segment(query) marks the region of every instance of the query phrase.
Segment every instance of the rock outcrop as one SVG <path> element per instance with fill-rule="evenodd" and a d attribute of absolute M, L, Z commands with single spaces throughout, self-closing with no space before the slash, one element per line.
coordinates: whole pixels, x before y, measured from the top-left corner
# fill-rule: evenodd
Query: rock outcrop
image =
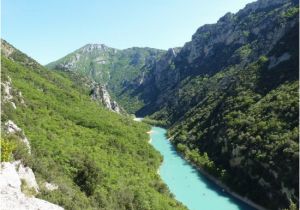
<path fill-rule="evenodd" d="M 21 141 L 25 144 L 28 149 L 28 152 L 31 153 L 31 149 L 29 141 L 25 135 L 22 129 L 17 126 L 13 121 L 9 120 L 4 124 L 4 131 L 9 134 L 17 134 L 20 138 Z"/>
<path fill-rule="evenodd" d="M 39 191 L 39 187 L 36 181 L 35 175 L 34 174 L 31 168 L 28 167 L 23 165 L 20 161 L 16 161 L 18 162 L 14 165 L 17 167 L 17 172 L 19 176 L 19 178 L 25 182 L 28 188 L 33 190 L 36 193 L 40 192 Z"/>
<path fill-rule="evenodd" d="M 24 100 L 21 92 L 14 89 L 13 88 L 11 79 L 8 75 L 6 79 L 7 80 L 2 80 L 1 83 L 2 95 L 1 94 L 2 103 L 10 103 L 13 108 L 16 109 L 17 107 L 15 102 L 19 102 L 19 104 L 24 105 L 25 105 L 25 101 Z"/>
<path fill-rule="evenodd" d="M 9 210 L 13 209 L 22 210 L 63 210 L 63 208 L 59 206 L 43 200 L 25 195 L 21 190 L 22 181 L 21 181 L 24 177 L 23 170 L 21 174 L 17 172 L 15 164 L 6 162 L 1 163 L 0 180 L 0 210 Z M 30 173 L 25 172 L 25 180 L 29 181 L 36 184 L 35 177 Z"/>
<path fill-rule="evenodd" d="M 119 113 L 120 113 L 121 110 L 119 106 L 116 101 L 113 101 L 110 96 L 105 86 L 98 84 L 96 84 L 92 89 L 91 93 L 91 97 L 93 100 L 98 101 L 102 104 L 108 109 L 114 112 Z"/>
<path fill-rule="evenodd" d="M 173 62 L 177 55 L 178 51 L 178 49 L 174 48 L 170 48 L 157 62 L 155 66 L 154 71 L 155 84 L 160 90 L 164 90 L 169 87 L 171 87 L 179 81 L 179 76 L 178 72 L 175 71 L 175 67 Z"/>
<path fill-rule="evenodd" d="M 1 84 L 3 92 L 2 98 L 4 103 L 8 103 L 7 102 L 11 104 L 14 109 L 16 109 L 16 106 L 12 99 L 13 99 L 13 93 L 11 81 L 11 79 L 8 75 L 8 80 L 6 81 L 2 81 Z"/>
<path fill-rule="evenodd" d="M 44 184 L 45 189 L 49 191 L 57 190 L 58 189 L 58 185 L 52 183 L 46 182 Z"/>

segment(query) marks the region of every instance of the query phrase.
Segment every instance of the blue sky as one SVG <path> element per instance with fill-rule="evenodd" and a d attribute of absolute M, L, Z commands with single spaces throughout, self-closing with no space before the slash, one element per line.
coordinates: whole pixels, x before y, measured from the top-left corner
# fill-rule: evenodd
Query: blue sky
<path fill-rule="evenodd" d="M 181 46 L 186 42 L 190 40 L 194 32 L 202 25 L 208 23 L 214 23 L 227 12 L 236 12 L 252 0 L 150 0 L 35 0 L 1 0 L 1 36 L 16 47 L 38 61 L 42 64 L 46 64 L 64 56 L 88 43 L 102 43 L 115 48 L 122 49 L 135 46 L 142 47 L 150 47 L 162 49 L 167 49 L 171 47 Z"/>

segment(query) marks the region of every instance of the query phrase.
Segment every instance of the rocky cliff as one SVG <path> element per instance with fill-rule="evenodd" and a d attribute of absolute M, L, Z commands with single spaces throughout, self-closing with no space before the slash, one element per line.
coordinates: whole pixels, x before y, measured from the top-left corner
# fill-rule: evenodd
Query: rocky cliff
<path fill-rule="evenodd" d="M 89 77 L 91 79 L 95 82 L 106 86 L 107 90 L 111 94 L 117 99 L 119 104 L 126 109 L 126 112 L 133 113 L 144 105 L 144 102 L 137 97 L 131 97 L 132 94 L 128 85 L 134 85 L 137 83 L 142 83 L 147 76 L 147 72 L 150 67 L 154 65 L 155 61 L 166 51 L 150 48 L 140 48 L 136 47 L 120 50 L 108 47 L 102 44 L 88 44 L 64 57 L 47 65 L 48 68 L 53 69 L 79 73 L 80 75 Z M 129 91 L 125 91 L 126 87 Z"/>
<path fill-rule="evenodd" d="M 91 98 L 96 101 L 98 101 L 102 104 L 108 109 L 114 112 L 119 113 L 121 112 L 121 110 L 119 106 L 116 101 L 113 101 L 110 96 L 105 86 L 99 84 L 95 84 L 97 85 L 94 85 L 91 91 Z"/>
<path fill-rule="evenodd" d="M 246 65 L 256 60 L 262 55 L 267 55 L 274 47 L 277 42 L 298 24 L 298 20 L 294 16 L 289 17 L 297 1 L 286 0 L 280 1 L 260 0 L 250 4 L 235 14 L 228 13 L 224 16 L 215 24 L 208 24 L 200 27 L 192 37 L 191 41 L 186 43 L 183 47 L 177 50 L 176 55 L 170 59 L 172 49 L 167 52 L 151 67 L 147 76 L 149 83 L 145 82 L 136 88 L 134 92 L 135 96 L 139 96 L 141 100 L 146 101 L 149 97 L 151 99 L 148 105 L 149 109 L 142 108 L 136 112 L 140 115 L 150 114 L 159 109 L 169 104 L 173 105 L 178 103 L 175 97 L 167 97 L 179 91 L 178 84 L 187 78 L 199 75 L 206 75 L 210 76 L 229 67 L 238 65 L 241 69 Z M 157 90 L 154 92 L 148 93 L 147 89 Z"/>

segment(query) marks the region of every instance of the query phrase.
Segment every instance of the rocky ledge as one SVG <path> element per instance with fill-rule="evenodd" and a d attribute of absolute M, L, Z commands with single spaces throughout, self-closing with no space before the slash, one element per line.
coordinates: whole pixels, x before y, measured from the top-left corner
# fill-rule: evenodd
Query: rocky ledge
<path fill-rule="evenodd" d="M 63 210 L 63 208 L 59 206 L 43 200 L 24 194 L 21 189 L 22 183 L 27 183 L 31 184 L 34 189 L 38 191 L 38 186 L 36 182 L 35 177 L 31 169 L 22 165 L 18 161 L 13 163 L 5 162 L 1 163 L 0 178 L 0 210 L 8 210 L 12 209 L 25 210 L 41 210 L 39 209 L 48 210 Z M 16 168 L 19 168 L 17 172 Z"/>

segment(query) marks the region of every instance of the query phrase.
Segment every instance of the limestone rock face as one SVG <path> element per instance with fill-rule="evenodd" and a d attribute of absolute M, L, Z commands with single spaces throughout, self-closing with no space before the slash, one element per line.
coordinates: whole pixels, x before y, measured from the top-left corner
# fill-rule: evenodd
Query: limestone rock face
<path fill-rule="evenodd" d="M 12 134 L 19 134 L 20 136 L 20 140 L 27 146 L 29 153 L 31 153 L 31 149 L 29 141 L 22 130 L 22 129 L 17 126 L 13 121 L 9 120 L 4 124 L 4 129 L 7 133 Z"/>
<path fill-rule="evenodd" d="M 17 126 L 13 121 L 9 120 L 5 123 L 6 132 L 7 131 L 9 133 L 15 133 L 20 132 L 23 130 Z"/>
<path fill-rule="evenodd" d="M 178 82 L 179 78 L 178 70 L 177 72 L 175 69 L 175 65 L 174 67 L 173 61 L 176 57 L 177 54 L 176 49 L 172 48 L 170 48 L 167 52 L 167 53 L 162 56 L 157 62 L 154 71 L 155 83 L 158 88 L 162 90 L 173 85 L 174 84 Z"/>
<path fill-rule="evenodd" d="M 16 171 L 14 164 L 13 164 L 5 162 L 3 163 L 1 163 L 0 180 L 0 184 L 1 194 L 3 193 L 1 192 L 7 188 L 12 188 L 21 191 L 21 181 L 17 172 Z"/>
<path fill-rule="evenodd" d="M 25 102 L 22 95 L 22 92 L 18 91 L 17 92 L 14 88 L 13 90 L 12 82 L 11 78 L 8 76 L 6 76 L 6 79 L 1 81 L 1 88 L 3 91 L 1 97 L 2 103 L 10 103 L 13 108 L 16 109 L 17 107 L 15 103 L 17 101 L 19 101 L 21 105 L 25 105 Z"/>
<path fill-rule="evenodd" d="M 120 109 L 119 106 L 116 101 L 113 101 L 111 104 L 111 106 L 112 110 L 118 113 L 120 113 Z"/>
<path fill-rule="evenodd" d="M 16 109 L 16 105 L 15 104 L 12 100 L 13 100 L 13 91 L 11 81 L 11 79 L 8 75 L 7 79 L 9 80 L 5 81 L 2 81 L 1 84 L 3 91 L 2 99 L 4 103 L 8 103 L 7 102 L 11 103 L 12 107 L 15 109 Z"/>
<path fill-rule="evenodd" d="M 148 105 L 139 110 L 136 114 L 141 115 L 150 115 L 164 107 L 173 106 L 172 110 L 178 110 L 176 106 L 181 101 L 174 95 L 180 92 L 180 83 L 187 79 L 197 76 L 211 76 L 231 66 L 240 66 L 241 69 L 252 62 L 258 60 L 261 55 L 267 55 L 284 36 L 298 24 L 297 18 L 284 18 L 284 15 L 288 9 L 296 5 L 290 0 L 259 0 L 248 5 L 235 14 L 228 13 L 217 21 L 215 24 L 207 24 L 198 28 L 192 37 L 192 40 L 188 42 L 181 48 L 174 48 L 170 49 L 158 58 L 147 71 L 142 72 L 137 76 L 135 81 L 124 81 L 124 91 L 133 92 L 144 100 Z M 285 54 L 270 58 L 271 62 L 270 69 L 281 62 L 290 59 L 289 54 Z M 228 78 L 227 80 L 223 80 L 219 87 L 224 90 L 234 82 L 235 78 Z M 276 12 L 273 11 L 276 7 Z"/>
<path fill-rule="evenodd" d="M 3 99 L 4 101 L 8 101 L 12 99 L 13 98 L 12 94 L 12 90 L 11 79 L 9 76 L 7 81 L 3 81 L 1 84 L 3 89 Z"/>
<path fill-rule="evenodd" d="M 20 164 L 18 168 L 17 174 L 18 173 L 20 179 L 25 181 L 28 187 L 32 189 L 37 193 L 39 192 L 39 187 L 36 181 L 35 176 L 31 168 L 27 167 L 26 167 L 22 164 Z"/>
<path fill-rule="evenodd" d="M 116 101 L 113 101 L 110 96 L 105 86 L 99 84 L 95 84 L 91 92 L 91 98 L 94 100 L 98 101 L 104 105 L 105 107 L 114 112 L 119 113 L 120 113 L 120 108 Z"/>
<path fill-rule="evenodd" d="M 273 7 L 278 7 L 276 14 L 284 13 L 287 7 L 292 4 L 290 0 L 259 0 L 259 1 L 249 4 L 243 9 L 236 14 L 228 13 L 224 16 L 215 24 L 207 24 L 199 28 L 193 36 L 191 41 L 186 43 L 182 49 L 178 54 L 178 61 L 174 63 L 184 62 L 187 67 L 184 73 L 184 75 L 205 73 L 212 74 L 221 70 L 230 65 L 234 65 L 238 63 L 243 63 L 240 59 L 236 59 L 239 49 L 247 45 L 249 46 L 249 54 L 244 58 L 247 62 L 251 62 L 257 59 L 261 54 L 268 54 L 275 44 L 282 38 L 284 34 L 296 24 L 297 24 L 297 20 L 290 20 L 283 24 L 282 16 L 268 13 Z M 262 18 L 253 19 L 266 14 L 271 14 Z"/>
<path fill-rule="evenodd" d="M 21 180 L 20 176 L 16 170 L 14 163 L 3 162 L 5 163 L 1 163 L 0 180 L 0 210 L 8 210 L 12 209 L 21 210 L 63 210 L 63 208 L 57 205 L 51 203 L 44 200 L 38 199 L 34 197 L 29 197 L 24 194 L 21 190 Z"/>

